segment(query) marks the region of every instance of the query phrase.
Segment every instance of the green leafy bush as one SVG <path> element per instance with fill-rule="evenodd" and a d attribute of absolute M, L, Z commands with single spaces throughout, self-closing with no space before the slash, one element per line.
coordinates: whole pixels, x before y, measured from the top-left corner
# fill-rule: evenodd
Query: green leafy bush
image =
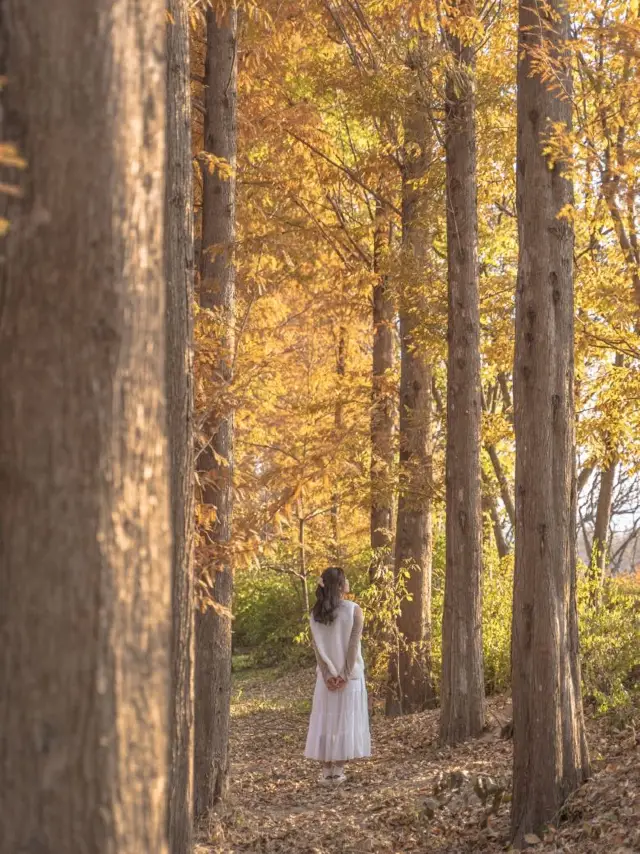
<path fill-rule="evenodd" d="M 597 583 L 590 579 L 585 568 L 581 574 L 578 592 L 583 693 L 585 702 L 592 704 L 596 711 L 604 713 L 613 710 L 620 711 L 631 708 L 633 697 L 638 691 L 640 656 L 640 584 L 631 577 L 612 579 L 607 579 L 601 589 L 594 589 Z"/>
<path fill-rule="evenodd" d="M 308 622 L 304 612 L 304 603 L 300 582 L 291 576 L 262 569 L 252 569 L 237 573 L 235 580 L 233 636 L 234 650 L 250 653 L 251 659 L 256 666 L 293 665 L 310 664 L 314 658 L 308 644 L 294 642 L 304 632 Z"/>
<path fill-rule="evenodd" d="M 501 693 L 510 687 L 511 637 L 513 575 L 513 557 L 509 556 L 501 560 L 494 551 L 484 555 L 483 596 L 483 640 L 485 687 L 487 694 Z"/>
<path fill-rule="evenodd" d="M 397 578 L 391 570 L 381 568 L 378 572 L 375 584 L 370 584 L 368 576 L 353 587 L 356 598 L 363 610 L 365 618 L 365 633 L 363 641 L 363 651 L 367 667 L 367 680 L 371 693 L 380 700 L 384 696 L 390 656 L 397 650 L 400 640 L 396 627 L 396 619 L 400 612 L 401 603 L 406 595 L 405 574 L 401 573 Z"/>
<path fill-rule="evenodd" d="M 485 556 L 483 586 L 483 644 L 486 690 L 488 694 L 497 693 L 508 689 L 510 682 L 510 639 L 512 604 L 513 562 L 511 556 L 501 561 L 491 552 Z M 388 576 L 383 583 L 371 588 L 367 583 L 359 592 L 358 600 L 366 611 L 366 627 L 365 648 L 369 680 L 376 693 L 382 693 L 386 681 L 389 655 L 401 642 L 394 630 L 394 625 L 406 587 L 404 577 L 394 580 Z M 444 536 L 439 536 L 434 543 L 432 578 L 431 668 L 437 693 L 439 689 L 442 658 L 442 617 L 443 613 L 446 557 Z"/>
<path fill-rule="evenodd" d="M 584 699 L 598 712 L 628 708 L 638 687 L 640 659 L 640 583 L 632 578 L 608 580 L 597 596 L 585 567 L 581 566 L 578 573 L 578 601 Z M 313 660 L 301 582 L 291 576 L 263 568 L 244 571 L 236 576 L 235 595 L 234 646 L 237 652 L 248 652 L 253 665 L 293 667 L 312 664 Z M 379 698 L 384 695 L 389 659 L 401 643 L 394 625 L 406 590 L 404 575 L 395 578 L 392 572 L 381 573 L 375 586 L 369 583 L 370 552 L 362 552 L 346 566 L 354 596 L 365 612 L 364 650 L 371 692 Z M 486 692 L 490 694 L 508 690 L 510 686 L 510 667 L 513 564 L 512 555 L 501 560 L 489 549 L 484 558 L 483 595 L 483 644 Z M 445 568 L 445 539 L 440 535 L 434 545 L 432 588 L 432 639 L 431 662 L 435 685 L 438 690 L 441 665 L 441 639 Z M 309 590 L 311 602 L 314 590 Z"/>

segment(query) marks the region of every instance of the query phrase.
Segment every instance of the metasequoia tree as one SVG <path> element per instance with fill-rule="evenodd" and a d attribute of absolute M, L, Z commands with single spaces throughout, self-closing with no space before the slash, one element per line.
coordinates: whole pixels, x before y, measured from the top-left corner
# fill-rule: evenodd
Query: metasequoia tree
<path fill-rule="evenodd" d="M 640 162 L 637 143 L 638 111 L 638 64 L 632 53 L 640 35 L 638 16 L 629 14 L 628 4 L 609 4 L 600 0 L 592 8 L 577 11 L 574 31 L 577 37 L 570 46 L 577 60 L 576 93 L 576 133 L 587 152 L 583 192 L 585 214 L 590 218 L 588 244 L 578 255 L 586 279 L 594 273 L 607 278 L 618 300 L 625 290 L 629 296 L 627 318 L 619 309 L 612 319 L 611 328 L 604 337 L 614 352 L 612 376 L 622 375 L 627 354 L 633 359 L 637 349 L 637 336 L 640 331 L 640 243 L 637 222 L 637 178 Z M 602 425 L 600 441 L 602 460 L 591 550 L 591 569 L 594 580 L 604 577 L 608 561 L 608 539 L 614 483 L 624 450 L 621 434 L 625 432 L 611 414 L 618 411 L 624 420 L 625 407 L 609 407 L 601 397 L 594 408 Z M 593 289 L 602 300 L 608 288 L 598 287 Z M 615 262 L 608 261 L 604 251 L 618 255 Z M 598 384 L 606 389 L 602 371 L 598 371 Z M 633 384 L 620 381 L 631 392 Z M 614 276 L 611 269 L 614 264 L 617 269 Z"/>
<path fill-rule="evenodd" d="M 604 442 L 608 457 L 600 472 L 598 494 L 591 546 L 590 569 L 593 586 L 592 595 L 593 603 L 597 604 L 600 598 L 599 589 L 605 579 L 609 560 L 609 534 L 611 519 L 614 489 L 620 459 L 618 451 L 607 433 Z M 621 353 L 616 353 L 614 364 L 616 368 L 623 368 L 624 362 Z"/>
<path fill-rule="evenodd" d="M 62 0 L 38 5 L 8 0 L 0 5 L 0 72 L 3 76 L 1 138 L 15 146 L 15 172 L 4 171 L 3 182 L 13 187 L 6 215 L 11 227 L 1 246 L 0 423 L 0 785 L 3 795 L 0 850 L 136 854 L 166 851 L 169 708 L 171 555 L 165 399 L 165 281 L 162 254 L 165 156 L 165 9 L 163 0 Z"/>
<path fill-rule="evenodd" d="M 173 540 L 173 554 L 171 742 L 171 763 L 169 783 L 169 841 L 172 854 L 188 854 L 191 850 L 193 794 L 194 589 L 192 556 L 193 536 L 193 441 L 192 430 L 193 396 L 192 314 L 194 259 L 193 232 L 193 198 L 191 152 L 191 101 L 188 0 L 168 0 L 169 21 L 167 28 L 167 168 L 165 195 L 165 254 L 167 295 L 166 316 L 167 353 L 166 364 L 169 447 L 171 476 L 171 509 Z"/>
<path fill-rule="evenodd" d="M 572 203 L 572 186 L 561 161 L 549 162 L 544 151 L 546 137 L 554 125 L 571 126 L 571 76 L 564 45 L 569 36 L 569 18 L 563 0 L 553 0 L 545 7 L 534 10 L 526 0 L 521 0 L 519 15 L 517 193 L 519 235 L 514 382 L 516 453 L 516 533 L 512 644 L 512 676 L 514 724 L 514 765 L 512 832 L 515 844 L 522 844 L 525 834 L 538 831 L 555 816 L 563 801 L 588 776 L 589 764 L 582 712 L 576 600 L 575 529 L 576 501 L 574 412 L 573 257 L 573 230 L 565 208 Z M 541 56 L 555 69 L 553 85 L 541 75 Z"/>
<path fill-rule="evenodd" d="M 335 432 L 338 443 L 344 431 L 344 405 L 343 401 L 344 389 L 344 380 L 347 362 L 347 329 L 344 321 L 341 317 L 337 334 L 336 371 L 337 382 L 334 420 Z M 338 565 L 342 564 L 341 527 L 341 504 L 340 483 L 338 482 L 333 493 L 331 507 L 332 539 L 330 551 L 333 562 Z"/>
<path fill-rule="evenodd" d="M 206 566 L 200 567 L 205 593 L 203 609 L 196 614 L 195 737 L 195 816 L 203 816 L 224 794 L 228 783 L 229 753 L 228 743 L 231 688 L 231 609 L 233 574 L 230 551 L 233 465 L 233 414 L 229 400 L 229 386 L 233 377 L 235 270 L 234 264 L 237 124 L 236 119 L 237 77 L 237 10 L 234 2 L 223 12 L 209 6 L 206 15 L 206 27 L 204 151 L 201 158 L 203 180 L 202 199 L 202 248 L 200 262 L 200 306 L 210 314 L 212 331 L 217 340 L 209 382 L 211 404 L 204 424 L 205 444 L 200 452 L 197 466 L 202 487 L 201 503 L 210 510 L 210 519 L 202 533 L 210 548 L 202 551 L 208 557 Z"/>
<path fill-rule="evenodd" d="M 484 725 L 484 689 L 481 608 L 482 542 L 480 330 L 478 250 L 476 144 L 474 74 L 476 46 L 469 41 L 464 25 L 475 13 L 473 2 L 465 2 L 452 8 L 459 14 L 449 20 L 450 31 L 444 33 L 450 54 L 446 93 L 446 192 L 448 285 L 447 437 L 446 466 L 446 570 L 443 625 L 440 735 L 445 743 L 453 744 L 480 734 Z"/>
<path fill-rule="evenodd" d="M 400 641 L 398 652 L 390 658 L 387 714 L 404 714 L 421 710 L 431 704 L 434 698 L 429 650 L 430 644 L 431 574 L 433 546 L 432 509 L 433 453 L 432 420 L 432 389 L 433 369 L 424 342 L 419 337 L 420 321 L 424 319 L 426 302 L 424 290 L 430 262 L 430 237 L 427 221 L 429 196 L 426 181 L 431 159 L 433 135 L 421 85 L 417 83 L 407 102 L 407 111 L 404 121 L 406 151 L 402 173 L 402 211 L 403 277 L 399 302 L 401 366 L 399 438 L 400 454 L 400 482 L 396 528 L 395 559 L 396 574 L 403 573 L 408 595 L 402 602 L 397 624 Z M 425 42 L 421 40 L 419 49 L 410 57 L 410 65 L 415 66 L 424 61 Z"/>
<path fill-rule="evenodd" d="M 388 250 L 388 227 L 382 205 L 378 202 L 375 209 L 373 260 L 375 277 L 372 293 L 373 346 L 372 365 L 372 388 L 370 430 L 371 436 L 371 477 L 370 541 L 374 556 L 371 572 L 372 580 L 375 576 L 375 571 L 380 562 L 388 565 L 391 561 L 391 547 L 393 539 L 393 508 L 394 432 L 397 404 L 397 391 L 393 375 L 395 360 L 395 307 L 391 286 L 385 268 L 385 256 Z"/>
<path fill-rule="evenodd" d="M 343 56 L 349 75 L 357 85 L 353 95 L 359 110 L 367 98 L 362 73 L 365 68 L 387 92 L 383 100 L 375 105 L 373 149 L 395 151 L 393 158 L 379 156 L 380 162 L 393 162 L 397 171 L 388 186 L 400 188 L 400 207 L 389 201 L 385 180 L 372 183 L 368 174 L 359 174 L 359 157 L 347 126 L 349 164 L 342 155 L 326 155 L 314 145 L 315 152 L 344 171 L 352 182 L 365 190 L 366 204 L 376 203 L 373 217 L 374 331 L 371 422 L 371 485 L 370 532 L 373 549 L 389 549 L 393 540 L 391 520 L 393 501 L 393 465 L 394 393 L 389 384 L 393 360 L 393 327 L 394 307 L 384 262 L 387 240 L 385 223 L 392 211 L 402 219 L 402 265 L 397 280 L 401 360 L 399 438 L 400 483 L 395 534 L 395 575 L 402 576 L 407 590 L 398 619 L 398 650 L 390 659 L 387 713 L 399 714 L 423 709 L 434 700 L 430 668 L 430 632 L 433 486 L 432 361 L 424 337 L 433 252 L 433 234 L 429 222 L 431 195 L 427 182 L 433 158 L 434 134 L 425 90 L 429 64 L 429 38 L 415 29 L 412 15 L 384 9 L 379 20 L 368 18 L 362 7 L 326 4 L 332 35 L 344 44 Z M 385 66 L 402 79 L 403 98 L 390 88 L 383 70 Z M 387 45 L 374 31 L 379 26 L 392 27 L 395 34 Z M 405 57 L 398 63 L 397 46 Z M 399 137 L 392 128 L 403 128 Z M 370 573 L 375 576 L 376 560 Z"/>

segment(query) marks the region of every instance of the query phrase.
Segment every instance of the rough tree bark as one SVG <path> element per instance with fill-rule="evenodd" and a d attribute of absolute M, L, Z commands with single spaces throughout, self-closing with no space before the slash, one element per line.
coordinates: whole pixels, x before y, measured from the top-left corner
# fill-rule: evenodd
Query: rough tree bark
<path fill-rule="evenodd" d="M 229 764 L 229 728 L 231 685 L 231 608 L 233 584 L 233 573 L 229 546 L 231 534 L 233 461 L 233 415 L 227 391 L 233 377 L 235 270 L 234 264 L 237 126 L 236 121 L 237 77 L 237 9 L 233 2 L 221 19 L 213 7 L 207 10 L 207 32 L 204 145 L 206 153 L 225 160 L 231 167 L 231 177 L 225 176 L 203 157 L 203 201 L 200 305 L 215 314 L 219 331 L 218 354 L 211 384 L 217 397 L 205 426 L 209 442 L 200 455 L 198 468 L 202 485 L 201 501 L 215 510 L 215 520 L 206 534 L 213 545 L 210 572 L 212 583 L 208 592 L 215 606 L 196 614 L 195 743 L 195 814 L 201 817 L 224 796 L 228 784 Z"/>
<path fill-rule="evenodd" d="M 501 559 L 507 556 L 511 552 L 505 538 L 495 499 L 489 490 L 488 484 L 487 488 L 482 497 L 482 503 L 483 513 L 488 515 L 491 522 L 495 542 L 498 555 Z"/>
<path fill-rule="evenodd" d="M 496 447 L 493 443 L 487 442 L 484 446 L 492 465 L 500 490 L 500 496 L 512 528 L 515 525 L 515 508 L 511 492 L 511 487 L 508 481 Z M 509 423 L 513 424 L 513 405 L 507 377 L 504 372 L 499 372 L 497 378 L 496 392 L 499 387 L 502 398 L 502 413 Z M 483 411 L 487 411 L 486 403 L 482 395 L 483 405 Z"/>
<path fill-rule="evenodd" d="M 91 854 L 166 852 L 169 706 L 171 553 L 165 399 L 165 285 L 162 250 L 165 155 L 164 1 L 156 0 L 62 0 L 44 5 L 5 0 L 0 5 L 0 72 L 8 81 L 2 92 L 0 139 L 16 145 L 26 167 L 2 178 L 20 187 L 20 197 L 9 201 L 7 215 L 12 227 L 0 247 L 0 730 L 1 852 L 85 852 Z"/>
<path fill-rule="evenodd" d="M 614 486 L 618 463 L 618 458 L 616 454 L 601 471 L 593 538 L 590 568 L 593 580 L 599 585 L 604 581 L 608 559 L 608 538 Z M 599 596 L 594 590 L 594 602 L 599 601 Z"/>
<path fill-rule="evenodd" d="M 168 0 L 169 21 L 167 31 L 167 160 L 165 230 L 165 253 L 167 296 L 166 315 L 167 355 L 166 364 L 169 447 L 171 474 L 171 506 L 173 541 L 172 651 L 171 742 L 171 762 L 169 784 L 169 842 L 171 854 L 189 854 L 191 848 L 193 817 L 194 625 L 194 590 L 192 557 L 193 535 L 193 447 L 192 424 L 193 400 L 193 319 L 192 315 L 194 262 L 189 31 L 188 0 Z"/>
<path fill-rule="evenodd" d="M 609 460 L 601 469 L 600 482 L 591 552 L 590 569 L 593 580 L 601 586 L 605 578 L 609 558 L 608 551 L 609 528 L 610 524 L 615 481 L 619 462 L 619 454 L 611 442 L 610 437 L 607 437 L 607 444 L 609 452 Z M 617 352 L 614 363 L 616 368 L 624 367 L 624 357 Z M 599 591 L 593 590 L 593 602 L 597 605 L 600 599 Z"/>
<path fill-rule="evenodd" d="M 573 283 L 573 233 L 570 221 L 557 215 L 573 199 L 572 186 L 559 162 L 551 168 L 543 154 L 544 138 L 552 123 L 571 124 L 571 100 L 556 87 L 551 88 L 533 71 L 531 53 L 541 47 L 541 32 L 556 64 L 564 92 L 570 92 L 571 82 L 568 58 L 563 55 L 562 42 L 570 37 L 568 15 L 563 0 L 551 0 L 548 9 L 534 8 L 525 0 L 520 0 L 518 82 L 517 199 L 519 237 L 514 384 L 516 451 L 516 535 L 512 649 L 512 674 L 514 725 L 514 776 L 512 812 L 512 832 L 515 844 L 520 846 L 526 833 L 537 832 L 554 817 L 565 798 L 588 776 L 589 765 L 582 710 L 578 645 L 574 537 L 576 514 L 574 404 Z"/>
<path fill-rule="evenodd" d="M 380 203 L 376 209 L 376 219 L 374 233 L 374 272 L 377 276 L 373 289 L 373 345 L 371 431 L 371 468 L 370 472 L 371 492 L 370 541 L 374 557 L 371 568 L 371 581 L 375 580 L 376 572 L 381 560 L 384 566 L 391 566 L 391 548 L 393 536 L 393 490 L 392 475 L 394 464 L 393 432 L 395 423 L 397 386 L 393 386 L 391 377 L 394 367 L 394 303 L 387 277 L 383 271 L 387 230 Z"/>
<path fill-rule="evenodd" d="M 515 524 L 515 508 L 511 494 L 510 488 L 495 446 L 495 445 L 486 442 L 485 447 L 493 467 L 500 490 L 500 496 L 510 522 L 513 527 Z"/>
<path fill-rule="evenodd" d="M 402 179 L 402 210 L 404 270 L 400 309 L 401 366 L 399 439 L 400 449 L 400 484 L 396 530 L 395 559 L 396 572 L 407 571 L 406 588 L 411 597 L 403 601 L 397 624 L 401 642 L 398 654 L 391 657 L 386 709 L 389 716 L 420 711 L 434 703 L 434 691 L 431 676 L 430 633 L 431 582 L 433 542 L 432 529 L 432 487 L 433 465 L 432 428 L 432 366 L 416 334 L 424 314 L 424 279 L 428 264 L 429 238 L 426 219 L 428 196 L 424 183 L 430 162 L 431 125 L 420 96 L 417 92 L 410 101 L 405 124 L 406 157 Z"/>
<path fill-rule="evenodd" d="M 456 36 L 448 35 L 449 48 L 453 62 L 446 85 L 446 141 L 448 280 L 448 372 L 447 395 L 446 508 L 446 571 L 442 639 L 442 667 L 440 737 L 444 743 L 455 744 L 480 734 L 484 725 L 484 691 L 481 594 L 482 570 L 481 414 L 480 339 L 475 102 L 473 77 L 475 47 L 463 44 Z M 473 2 L 466 2 L 459 9 L 465 15 L 474 15 Z"/>
<path fill-rule="evenodd" d="M 344 426 L 343 411 L 344 379 L 346 371 L 347 345 L 347 327 L 341 323 L 338 334 L 338 344 L 336 357 L 337 393 L 334 414 L 334 425 L 337 444 L 341 443 Z M 341 546 L 341 503 L 340 484 L 336 481 L 336 488 L 332 496 L 331 513 L 332 541 L 330 551 L 330 558 L 336 566 L 342 564 L 343 550 Z"/>

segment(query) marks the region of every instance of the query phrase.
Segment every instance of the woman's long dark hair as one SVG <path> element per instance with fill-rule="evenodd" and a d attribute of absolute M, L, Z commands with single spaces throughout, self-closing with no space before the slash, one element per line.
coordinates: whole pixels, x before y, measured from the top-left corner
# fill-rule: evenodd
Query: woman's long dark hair
<path fill-rule="evenodd" d="M 316 594 L 316 601 L 312 609 L 312 614 L 315 621 L 327 625 L 331 624 L 334 620 L 336 610 L 340 604 L 346 585 L 346 580 L 344 572 L 341 567 L 328 567 L 321 575 L 322 584 L 317 585 Z"/>

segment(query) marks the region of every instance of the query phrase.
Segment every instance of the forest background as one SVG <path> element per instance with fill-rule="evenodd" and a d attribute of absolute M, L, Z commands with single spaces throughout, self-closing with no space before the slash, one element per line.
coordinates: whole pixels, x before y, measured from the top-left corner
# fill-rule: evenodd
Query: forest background
<path fill-rule="evenodd" d="M 230 545 L 235 566 L 234 647 L 257 664 L 310 662 L 306 615 L 319 573 L 332 562 L 343 564 L 369 617 L 383 620 L 388 634 L 372 631 L 367 639 L 375 689 L 383 697 L 404 582 L 369 587 L 371 568 L 383 566 L 397 517 L 400 354 L 398 303 L 402 299 L 416 319 L 416 346 L 428 353 L 431 369 L 431 448 L 426 489 L 431 505 L 434 548 L 420 571 L 429 576 L 429 637 L 433 676 L 439 678 L 445 563 L 445 493 L 447 298 L 444 114 L 447 57 L 439 23 L 447 9 L 407 3 L 241 3 L 238 48 L 237 218 L 233 380 L 223 386 L 234 414 L 233 523 Z M 631 3 L 572 3 L 573 129 L 549 135 L 548 156 L 569 163 L 576 201 L 565 213 L 575 227 L 577 469 L 579 494 L 575 543 L 579 558 L 583 677 L 587 699 L 600 708 L 628 701 L 627 677 L 634 657 L 632 582 L 640 561 L 639 391 L 637 187 L 638 169 L 637 11 Z M 518 248 L 515 187 L 517 10 L 514 3 L 490 3 L 464 22 L 467 38 L 476 44 L 476 82 L 482 411 L 483 629 L 486 688 L 491 692 L 509 687 L 514 524 L 513 321 Z M 429 241 L 427 264 L 419 271 L 407 259 L 402 240 L 402 186 L 412 144 L 404 125 L 408 102 L 423 99 L 429 146 L 428 161 L 413 186 L 426 198 L 421 213 Z M 201 202 L 202 170 L 217 170 L 225 181 L 227 163 L 202 153 L 205 21 L 196 15 L 192 31 L 196 222 Z M 202 425 L 221 384 L 209 380 L 219 315 L 199 308 L 196 323 L 197 422 Z M 200 503 L 197 566 L 208 580 L 210 554 L 205 531 L 212 507 Z M 376 455 L 382 412 L 387 416 L 389 455 L 382 460 Z M 391 501 L 385 523 L 371 521 L 377 494 Z M 420 44 L 426 52 L 413 67 L 406 54 Z M 553 87 L 553 72 L 542 57 L 540 71 Z M 593 595 L 592 585 L 603 586 L 604 598 Z"/>
<path fill-rule="evenodd" d="M 609 775 L 618 775 L 606 821 L 623 843 L 636 844 L 640 514 L 640 236 L 638 232 L 640 11 L 637 0 L 485 0 L 259 0 L 59 0 L 43 5 L 0 2 L 0 261 L 0 788 L 4 794 L 0 851 L 190 852 L 195 828 L 231 810 L 221 826 L 243 850 L 264 850 L 261 826 L 274 809 L 288 835 L 305 801 L 312 840 L 318 829 L 309 779 L 289 770 L 270 786 L 279 721 L 272 718 L 260 755 L 247 748 L 255 725 L 231 724 L 234 668 L 277 663 L 302 681 L 312 675 L 307 618 L 319 573 L 329 564 L 342 564 L 366 616 L 366 658 L 382 760 L 372 757 L 348 792 L 362 828 L 376 825 L 365 804 L 391 759 L 401 787 L 387 794 L 411 823 L 386 840 L 394 851 L 436 845 L 435 812 L 449 816 L 447 835 L 470 830 L 443 802 L 421 811 L 418 797 L 442 794 L 440 775 L 461 779 L 447 759 L 482 754 L 505 772 L 488 813 L 485 771 L 473 777 L 480 791 L 472 825 L 486 844 L 556 845 L 556 825 L 574 797 L 598 800 Z M 232 817 L 230 745 L 243 771 L 255 837 Z M 501 738 L 487 723 L 495 693 L 511 693 L 513 718 Z M 289 715 L 278 759 L 290 763 L 304 724 Z M 321 826 L 331 847 L 340 815 L 326 809 Z M 617 727 L 599 741 L 599 714 Z"/>

